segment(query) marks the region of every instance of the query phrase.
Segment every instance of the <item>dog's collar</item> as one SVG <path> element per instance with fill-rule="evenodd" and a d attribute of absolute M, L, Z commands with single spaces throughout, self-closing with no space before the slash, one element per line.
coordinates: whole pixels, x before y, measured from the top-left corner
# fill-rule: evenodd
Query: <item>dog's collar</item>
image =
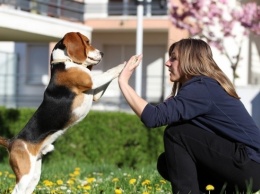
<path fill-rule="evenodd" d="M 50 64 L 55 65 L 53 64 L 68 62 L 66 61 L 72 62 L 72 60 L 70 59 L 56 59 L 50 62 L 52 63 Z"/>
<path fill-rule="evenodd" d="M 51 65 L 54 65 L 58 63 L 71 62 L 77 63 L 73 61 L 69 58 L 66 59 L 58 59 L 51 61 Z M 83 65 L 85 67 L 87 67 L 88 66 L 86 62 L 82 62 L 84 63 L 78 63 L 76 64 Z"/>

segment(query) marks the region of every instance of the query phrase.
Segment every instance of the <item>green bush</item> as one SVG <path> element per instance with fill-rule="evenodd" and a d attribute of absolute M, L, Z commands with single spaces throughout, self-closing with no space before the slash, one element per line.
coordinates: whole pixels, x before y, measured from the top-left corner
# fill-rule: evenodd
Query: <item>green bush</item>
<path fill-rule="evenodd" d="M 44 157 L 45 162 L 50 162 L 58 160 L 66 161 L 69 158 L 73 158 L 79 162 L 82 162 L 90 164 L 113 164 L 119 167 L 128 167 L 135 168 L 150 164 L 151 162 L 155 162 L 158 156 L 163 150 L 163 144 L 162 137 L 164 128 L 147 129 L 136 115 L 120 112 L 107 112 L 91 111 L 84 120 L 72 127 L 68 129 L 66 133 L 55 142 L 55 151 Z M 34 112 L 34 109 L 10 109 L 0 108 L 0 136 L 12 137 L 20 131 L 28 121 Z M 7 158 L 7 153 L 1 149 L 0 156 Z"/>

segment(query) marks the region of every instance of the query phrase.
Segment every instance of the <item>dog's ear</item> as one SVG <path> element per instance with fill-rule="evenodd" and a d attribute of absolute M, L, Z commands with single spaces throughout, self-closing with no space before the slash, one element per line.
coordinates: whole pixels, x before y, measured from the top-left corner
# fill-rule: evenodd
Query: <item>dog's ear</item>
<path fill-rule="evenodd" d="M 78 63 L 82 63 L 86 60 L 87 56 L 87 52 L 86 48 L 88 43 L 89 45 L 89 41 L 88 38 L 78 32 L 77 33 L 73 32 L 69 32 L 71 33 L 67 33 L 64 37 L 63 44 L 66 46 L 67 52 L 69 56 L 74 62 Z"/>

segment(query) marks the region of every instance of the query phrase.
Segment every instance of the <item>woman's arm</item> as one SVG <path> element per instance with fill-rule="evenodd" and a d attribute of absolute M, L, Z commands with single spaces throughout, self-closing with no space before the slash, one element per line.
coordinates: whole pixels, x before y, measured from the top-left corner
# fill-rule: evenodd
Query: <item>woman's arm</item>
<path fill-rule="evenodd" d="M 139 64 L 142 59 L 142 55 L 137 55 L 139 56 L 132 56 L 126 64 L 120 75 L 118 80 L 119 86 L 125 98 L 129 105 L 136 114 L 140 117 L 145 107 L 148 103 L 147 101 L 146 101 L 137 94 L 134 89 L 130 86 L 128 82 L 134 71 Z"/>

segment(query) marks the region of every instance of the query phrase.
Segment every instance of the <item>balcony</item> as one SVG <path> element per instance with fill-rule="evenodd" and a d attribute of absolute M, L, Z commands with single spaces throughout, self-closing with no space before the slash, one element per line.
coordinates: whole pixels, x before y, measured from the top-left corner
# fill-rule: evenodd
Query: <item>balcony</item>
<path fill-rule="evenodd" d="M 75 22 L 83 22 L 84 18 L 84 8 L 85 4 L 82 2 L 75 1 L 69 0 L 54 0 L 50 1 L 42 0 L 1 0 L 0 3 L 5 5 L 11 8 L 24 11 L 42 15 L 47 16 L 63 19 Z"/>
<path fill-rule="evenodd" d="M 138 1 L 130 1 L 126 3 L 122 2 L 110 2 L 108 5 L 108 14 L 109 16 L 122 15 L 128 15 L 133 16 L 137 15 L 136 8 L 138 3 L 136 2 Z M 149 16 L 156 16 L 167 15 L 167 4 L 166 0 L 153 0 L 148 1 L 144 1 L 143 3 L 144 7 L 144 15 Z"/>
<path fill-rule="evenodd" d="M 84 3 L 74 1 L 64 0 L 54 0 L 50 1 L 44 0 L 0 0 L 0 41 L 30 42 L 55 42 L 64 36 L 65 33 L 72 30 L 84 33 L 88 36 L 91 36 L 92 29 L 83 23 L 84 9 Z"/>
<path fill-rule="evenodd" d="M 92 15 L 101 16 L 99 15 L 112 16 L 134 16 L 138 13 L 136 13 L 137 0 L 121 1 L 100 2 L 96 0 L 88 3 L 71 0 L 35 0 L 0 0 L 0 4 L 4 5 L 10 8 L 16 9 L 41 15 L 62 19 L 75 22 L 84 22 L 84 15 L 86 15 L 85 17 Z M 149 16 L 158 16 L 167 15 L 167 0 L 143 0 L 144 10 L 144 15 Z"/>

